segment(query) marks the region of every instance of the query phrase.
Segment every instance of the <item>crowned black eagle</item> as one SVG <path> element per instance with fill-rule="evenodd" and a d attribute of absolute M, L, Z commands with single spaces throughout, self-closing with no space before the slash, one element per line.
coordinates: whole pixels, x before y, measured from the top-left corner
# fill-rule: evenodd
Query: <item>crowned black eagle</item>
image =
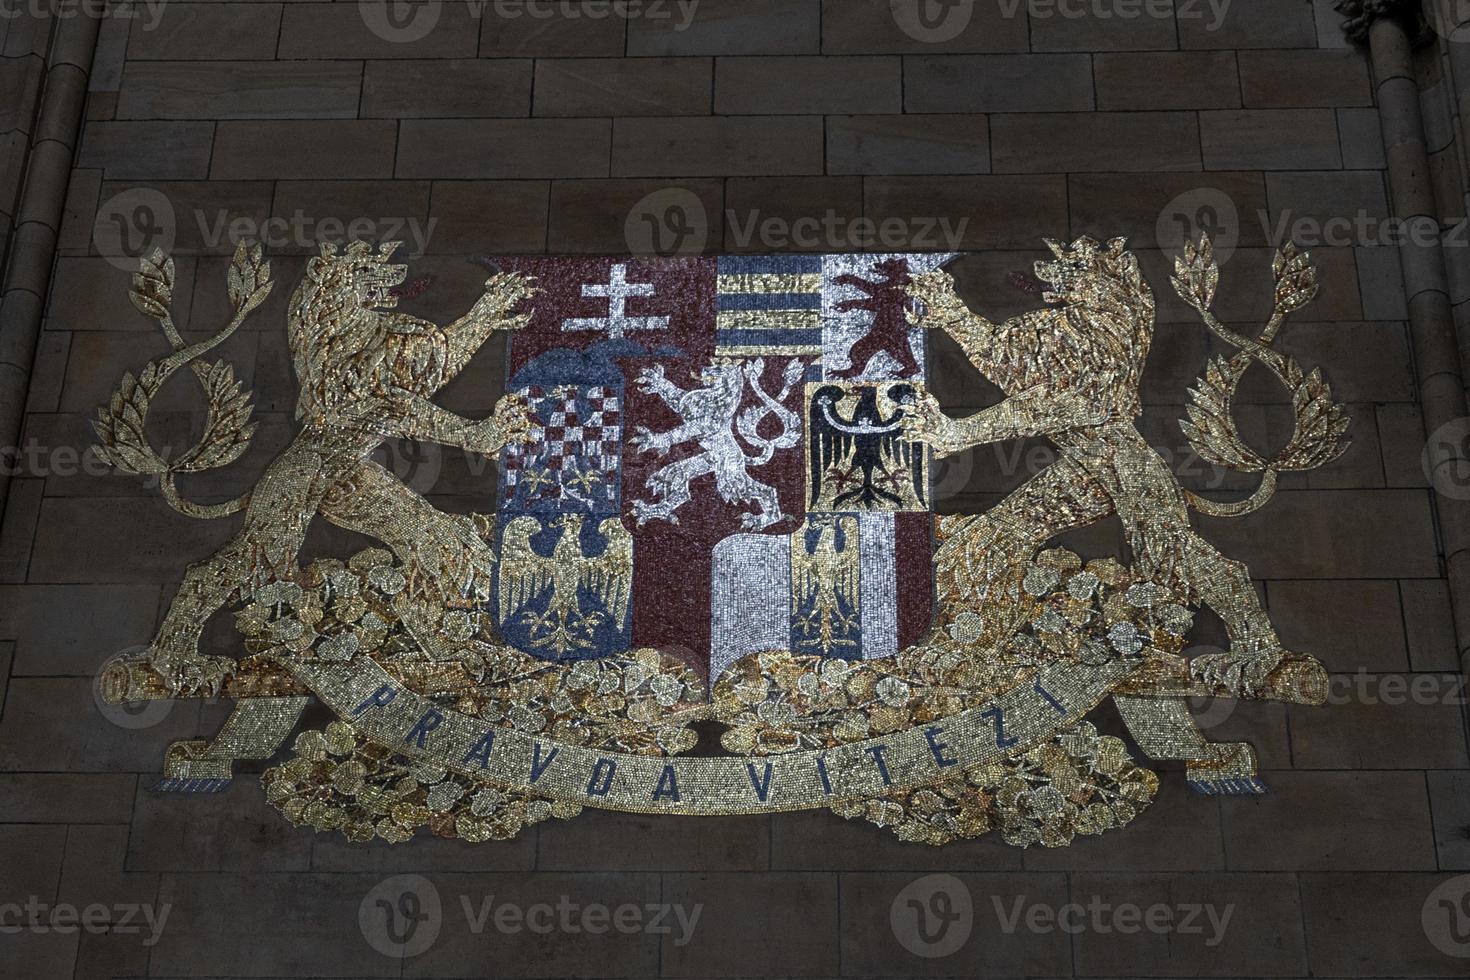
<path fill-rule="evenodd" d="M 873 510 L 904 506 L 903 485 L 909 484 L 919 504 L 924 505 L 923 447 L 905 440 L 901 423 L 908 407 L 918 399 L 913 386 L 900 383 L 888 388 L 889 399 L 897 409 L 886 419 L 879 408 L 877 386 L 865 386 L 852 389 L 830 384 L 817 389 L 809 402 L 808 417 L 811 495 L 812 507 L 822 498 L 824 480 L 833 487 L 832 509 L 853 506 Z M 850 417 L 843 417 L 838 407 L 843 400 L 854 394 L 857 400 Z"/>

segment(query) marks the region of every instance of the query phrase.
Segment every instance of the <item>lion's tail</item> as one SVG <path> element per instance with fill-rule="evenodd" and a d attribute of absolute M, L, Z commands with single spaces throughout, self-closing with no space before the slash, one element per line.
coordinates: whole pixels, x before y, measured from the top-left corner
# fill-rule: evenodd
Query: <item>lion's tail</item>
<path fill-rule="evenodd" d="M 169 309 L 173 285 L 173 262 L 158 251 L 142 261 L 140 272 L 134 276 L 131 297 L 137 309 L 158 319 L 175 350 L 171 355 L 147 364 L 136 376 L 127 372 L 107 405 L 99 408 L 93 427 L 99 438 L 99 457 L 123 472 L 159 477 L 161 493 L 169 506 L 188 516 L 207 519 L 233 515 L 248 504 L 249 494 L 224 503 L 205 505 L 182 499 L 176 485 L 177 474 L 203 471 L 227 465 L 242 456 L 255 432 L 250 397 L 227 362 L 198 360 L 237 331 L 247 314 L 262 302 L 271 289 L 269 265 L 261 259 L 260 248 L 238 247 L 229 274 L 229 294 L 236 311 L 230 322 L 212 337 L 188 346 L 173 324 Z M 170 462 L 153 448 L 144 429 L 152 401 L 167 380 L 187 364 L 203 389 L 208 403 L 204 432 L 192 447 Z"/>
<path fill-rule="evenodd" d="M 1277 488 L 1277 473 L 1269 469 L 1264 472 L 1261 484 L 1250 497 L 1236 502 L 1221 502 L 1212 500 L 1186 490 L 1185 497 L 1190 507 L 1206 516 L 1226 518 L 1243 517 L 1260 509 L 1273 498 Z"/>
<path fill-rule="evenodd" d="M 1207 235 L 1196 245 L 1187 241 L 1182 258 L 1176 259 L 1173 283 L 1178 294 L 1198 312 L 1209 330 L 1238 350 L 1232 357 L 1212 357 L 1193 389 L 1181 427 L 1194 452 L 1207 463 L 1242 472 L 1263 474 L 1261 485 L 1251 497 L 1235 503 L 1219 503 L 1188 493 L 1189 504 L 1207 516 L 1242 517 L 1264 505 L 1275 494 L 1278 473 L 1309 471 L 1333 461 L 1347 449 L 1349 417 L 1333 399 L 1331 388 L 1318 370 L 1306 371 L 1295 360 L 1270 346 L 1290 314 L 1308 304 L 1318 294 L 1317 274 L 1308 257 L 1289 242 L 1278 251 L 1273 263 L 1275 305 L 1271 318 L 1256 338 L 1247 337 L 1223 325 L 1211 310 L 1220 273 Z M 1294 414 L 1294 432 L 1288 444 L 1269 461 L 1245 443 L 1234 421 L 1233 400 L 1245 371 L 1254 363 L 1262 364 L 1288 391 Z"/>

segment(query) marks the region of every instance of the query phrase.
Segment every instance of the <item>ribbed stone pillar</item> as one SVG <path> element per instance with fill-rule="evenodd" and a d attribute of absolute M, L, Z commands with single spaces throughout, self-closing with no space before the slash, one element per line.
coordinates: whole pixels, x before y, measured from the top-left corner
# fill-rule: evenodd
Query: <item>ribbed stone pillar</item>
<path fill-rule="evenodd" d="M 1446 264 L 1418 87 L 1414 77 L 1411 35 L 1419 35 L 1422 24 L 1417 0 L 1348 0 L 1337 6 L 1348 18 L 1345 29 L 1351 38 L 1367 45 L 1374 72 L 1376 96 L 1385 149 L 1393 215 L 1408 225 L 1400 249 L 1421 410 L 1426 431 L 1431 437 L 1445 426 L 1470 426 Z M 1470 503 L 1438 492 L 1435 496 L 1462 669 L 1470 670 Z M 1470 458 L 1465 457 L 1465 440 L 1432 440 L 1434 474 L 1470 470 Z"/>
<path fill-rule="evenodd" d="M 84 111 L 87 83 L 100 23 L 96 15 L 72 8 L 66 16 L 54 18 L 40 93 L 40 108 L 24 159 L 23 182 L 0 290 L 0 450 L 8 451 L 19 444 L 27 394 L 73 159 Z M 11 466 L 0 467 L 0 516 L 4 513 L 9 487 Z"/>

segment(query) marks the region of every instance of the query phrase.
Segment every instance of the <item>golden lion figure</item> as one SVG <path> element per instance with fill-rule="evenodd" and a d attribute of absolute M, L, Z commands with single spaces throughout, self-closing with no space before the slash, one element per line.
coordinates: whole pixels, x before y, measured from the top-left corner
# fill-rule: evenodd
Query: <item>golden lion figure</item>
<path fill-rule="evenodd" d="M 1186 491 L 1135 425 L 1141 413 L 1139 385 L 1154 326 L 1154 298 L 1134 256 L 1119 238 L 1104 244 L 1085 237 L 1069 246 L 1047 241 L 1056 260 L 1036 265 L 1050 307 L 996 324 L 970 311 L 955 293 L 953 279 L 943 270 L 915 276 L 910 292 L 919 303 L 911 322 L 950 334 L 976 369 L 1003 389 L 1005 400 L 965 420 L 947 418 L 929 395 L 907 422 L 910 434 L 944 456 L 996 441 L 1041 436 L 1054 442 L 1058 460 L 984 515 L 951 519 L 965 524 L 935 556 L 940 590 L 969 595 L 965 605 L 982 615 L 987 635 L 1003 638 L 1016 626 L 1006 618 L 1019 607 L 1001 593 L 1015 587 L 1014 572 L 1057 534 L 1118 514 L 1139 570 L 1149 578 L 1211 607 L 1226 624 L 1232 649 L 1194 659 L 1191 670 L 1203 680 L 1248 695 L 1258 691 L 1285 654 L 1243 564 L 1226 558 L 1190 527 L 1190 507 L 1215 516 L 1239 516 L 1257 509 L 1274 493 L 1276 471 L 1314 468 L 1341 453 L 1346 420 L 1316 373 L 1305 375 L 1290 361 L 1267 346 L 1289 313 L 1308 302 L 1316 292 L 1315 272 L 1290 245 L 1277 257 L 1277 309 L 1259 341 L 1241 337 L 1220 324 L 1209 311 L 1218 275 L 1207 239 L 1177 263 L 1174 285 L 1216 334 L 1241 350 L 1233 360 L 1218 359 L 1196 390 L 1185 432 L 1206 461 L 1264 474 L 1260 491 L 1238 504 L 1217 504 Z M 1298 410 L 1297 436 L 1276 460 L 1267 464 L 1241 443 L 1230 420 L 1229 399 L 1250 361 L 1259 360 L 1292 390 Z"/>
<path fill-rule="evenodd" d="M 411 589 L 436 594 L 444 581 L 465 589 L 455 596 L 424 595 L 428 608 L 443 608 L 478 592 L 487 595 L 495 557 L 471 520 L 441 513 L 369 456 L 386 438 L 432 442 L 490 456 L 530 430 L 524 400 L 508 395 L 484 421 L 464 419 L 433 403 L 433 396 L 461 371 L 494 331 L 521 328 L 530 318 L 515 307 L 537 291 L 527 278 L 512 274 L 493 275 L 469 313 L 445 327 L 392 310 L 408 267 L 388 261 L 400 243 L 373 246 L 355 241 L 343 247 L 322 244 L 290 301 L 287 322 L 290 349 L 301 390 L 296 410 L 301 430 L 249 493 L 226 503 L 206 507 L 183 499 L 176 488 L 176 474 L 214 468 L 239 458 L 253 433 L 248 400 L 226 363 L 206 364 L 197 359 L 229 336 L 271 290 L 270 272 L 257 247 L 237 249 L 228 279 L 235 316 L 222 331 L 202 343 L 187 347 L 170 319 L 173 262 L 156 252 L 134 278 L 133 303 L 158 319 L 176 352 L 125 380 L 96 423 L 106 457 L 124 471 L 157 475 L 167 503 L 188 516 L 216 519 L 245 510 L 244 526 L 214 556 L 189 568 L 146 656 L 173 692 L 217 691 L 236 666 L 234 658 L 201 656 L 197 648 L 205 623 L 218 609 L 272 580 L 293 581 L 306 529 L 316 515 L 387 543 L 403 564 Z M 204 435 L 196 446 L 171 462 L 158 457 L 142 434 L 149 401 L 169 376 L 189 363 L 211 401 Z"/>

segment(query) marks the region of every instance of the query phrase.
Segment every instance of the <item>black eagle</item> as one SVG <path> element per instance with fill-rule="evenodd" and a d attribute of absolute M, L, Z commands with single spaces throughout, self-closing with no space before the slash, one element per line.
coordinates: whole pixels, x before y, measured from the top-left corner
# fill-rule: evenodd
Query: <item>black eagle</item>
<path fill-rule="evenodd" d="M 883 417 L 878 406 L 876 386 L 864 386 L 854 391 L 835 385 L 822 386 L 812 396 L 809 408 L 811 506 L 821 499 L 824 479 L 834 484 L 833 509 L 851 505 L 868 510 L 888 504 L 901 507 L 906 502 L 900 492 L 903 483 L 911 484 L 917 501 L 924 506 L 923 447 L 904 440 L 901 422 L 907 407 L 916 401 L 916 392 L 910 384 L 894 384 L 887 393 L 897 409 L 888 419 Z M 837 409 L 840 402 L 855 392 L 858 399 L 850 417 L 844 418 Z"/>

